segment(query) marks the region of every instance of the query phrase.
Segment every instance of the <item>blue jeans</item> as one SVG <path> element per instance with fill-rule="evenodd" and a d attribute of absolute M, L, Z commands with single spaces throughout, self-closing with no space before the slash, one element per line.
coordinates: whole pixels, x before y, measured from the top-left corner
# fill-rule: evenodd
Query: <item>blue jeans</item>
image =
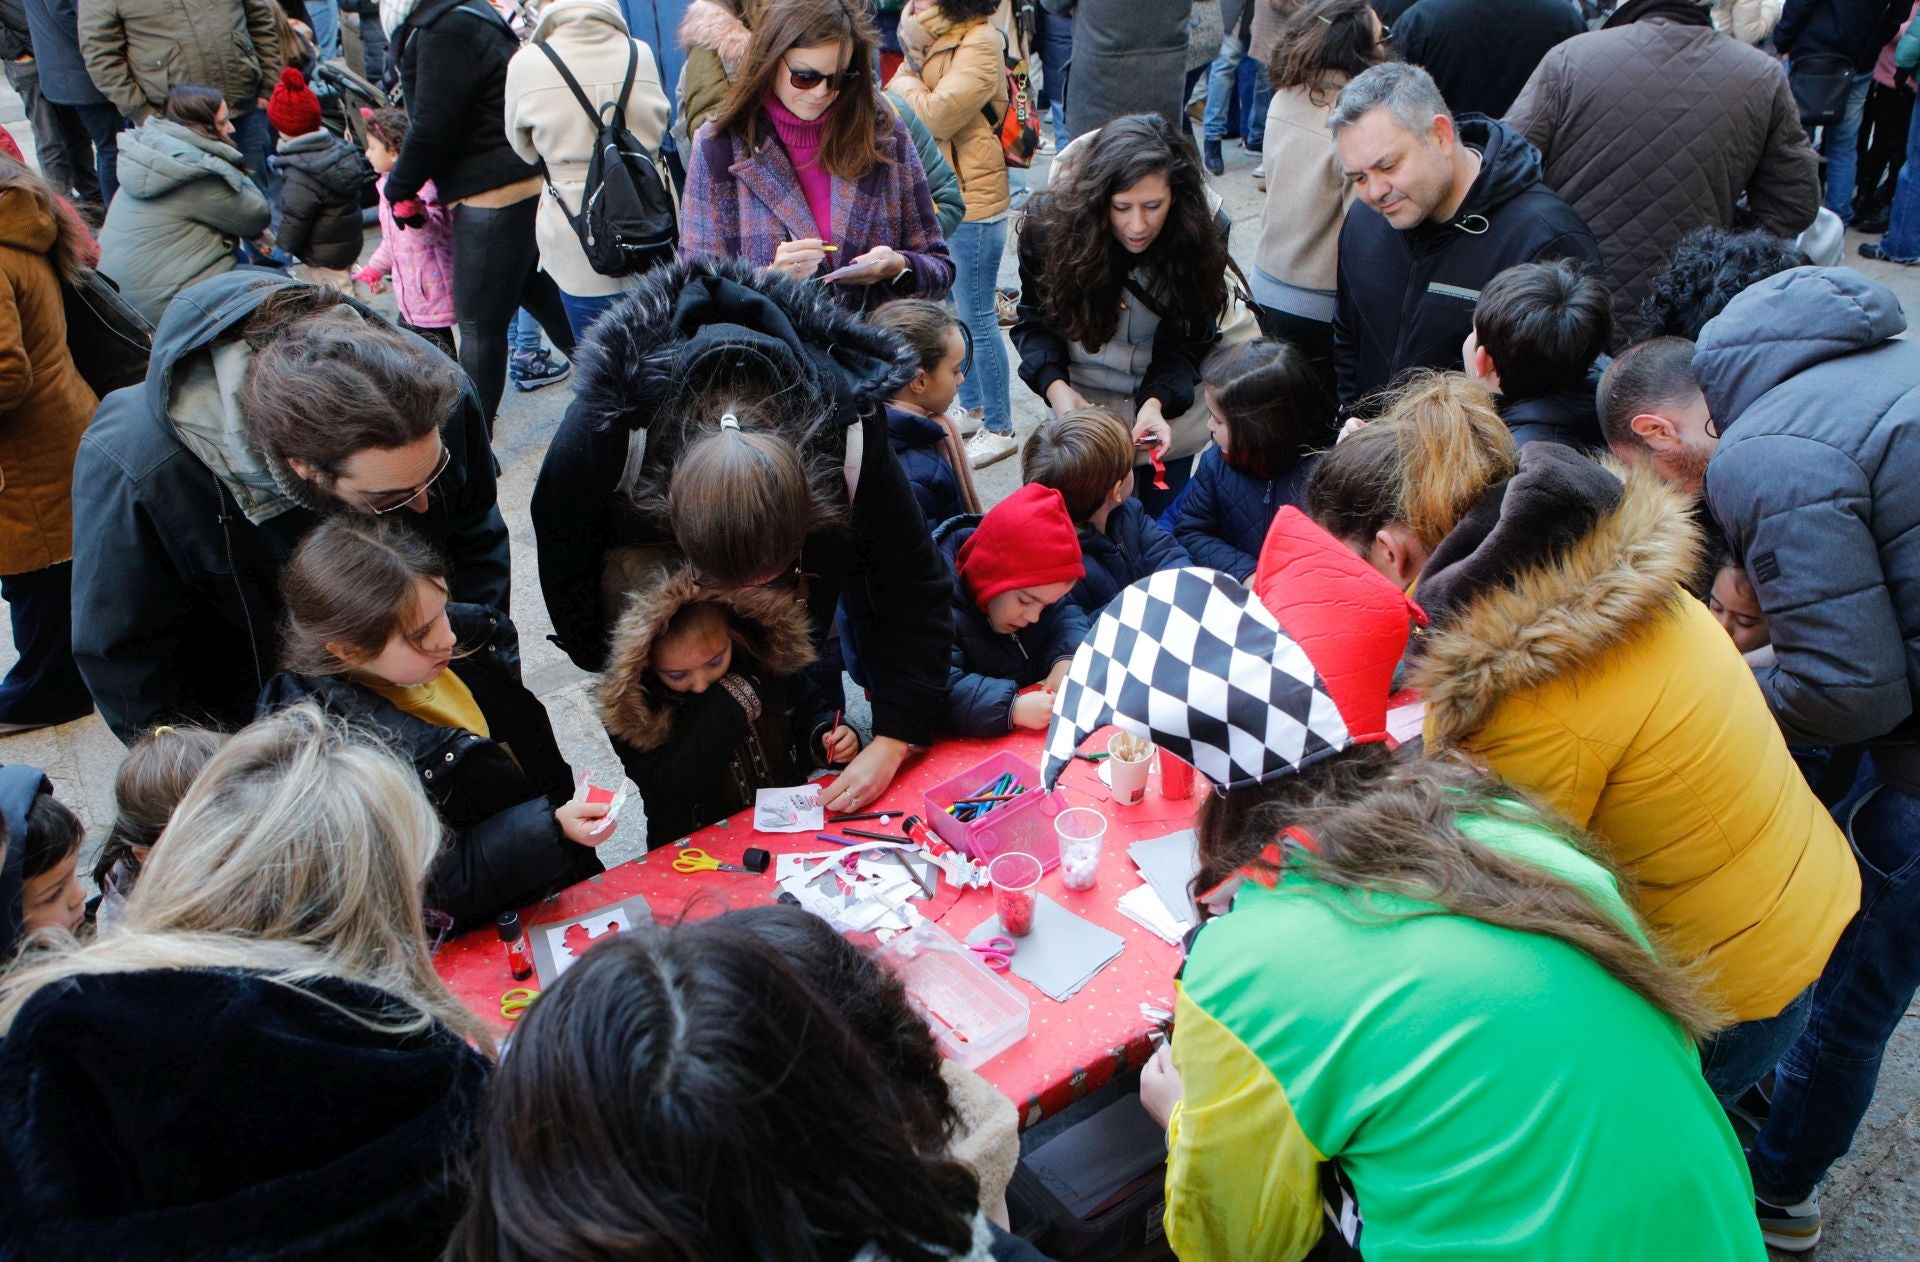
<path fill-rule="evenodd" d="M 70 561 L 0 579 L 0 596 L 8 605 L 17 658 L 0 685 L 0 723 L 50 723 L 70 721 L 92 712 L 94 703 L 73 659 L 71 639 L 72 621 L 71 582 L 73 565 Z"/>
<path fill-rule="evenodd" d="M 1857 149 L 1867 94 L 1873 82 L 1872 73 L 1856 74 L 1849 93 L 1845 115 L 1841 120 L 1822 129 L 1821 152 L 1826 161 L 1825 205 L 1847 223 L 1852 221 L 1858 157 Z"/>
<path fill-rule="evenodd" d="M 1068 88 L 1069 68 L 1073 46 L 1072 17 L 1042 11 L 1039 43 L 1044 89 L 1050 109 L 1052 127 L 1057 148 L 1065 148 L 1071 139 L 1064 127 L 1064 106 Z"/>
<path fill-rule="evenodd" d="M 1229 114 L 1238 94 L 1239 69 L 1247 50 L 1235 31 L 1228 31 L 1223 34 L 1218 53 L 1209 71 L 1205 112 L 1203 118 L 1204 139 L 1216 141 L 1224 139 L 1229 129 Z M 1247 135 L 1247 124 L 1243 117 L 1241 133 Z"/>
<path fill-rule="evenodd" d="M 322 61 L 338 59 L 341 55 L 339 28 L 340 16 L 337 0 L 306 0 L 307 13 L 310 19 L 318 57 Z"/>
<path fill-rule="evenodd" d="M 76 104 L 70 107 L 77 113 L 92 142 L 103 209 L 109 206 L 118 187 L 117 162 L 118 154 L 117 137 L 128 123 L 111 104 L 95 102 Z"/>
<path fill-rule="evenodd" d="M 1870 753 L 1852 790 L 1835 810 L 1859 862 L 1862 881 L 1861 905 L 1836 946 L 1815 986 L 1808 1027 L 1778 1063 L 1769 1118 L 1754 1142 L 1749 1158 L 1757 1194 L 1776 1204 L 1792 1204 L 1809 1196 L 1835 1161 L 1844 1156 L 1873 1097 L 1885 1045 L 1920 987 L 1920 800 L 1886 787 L 1879 779 Z"/>
<path fill-rule="evenodd" d="M 1898 178 L 1896 193 L 1890 213 L 1889 227 L 1879 244 L 1883 257 L 1902 262 L 1920 260 L 1920 96 L 1915 97 L 1915 125 L 1909 128 L 1904 164 Z"/>
<path fill-rule="evenodd" d="M 1811 1016 L 1813 987 L 1809 986 L 1773 1017 L 1755 1019 L 1731 1025 L 1706 1040 L 1701 1047 L 1703 1077 L 1723 1105 L 1731 1105 L 1775 1067 L 1780 1058 L 1802 1034 Z"/>
<path fill-rule="evenodd" d="M 539 322 L 530 312 L 522 308 L 516 311 L 509 326 L 509 348 L 511 353 L 526 354 L 535 354 L 545 349 Z"/>
<path fill-rule="evenodd" d="M 587 331 L 600 316 L 624 295 L 619 293 L 595 297 L 578 296 L 569 294 L 562 290 L 559 296 L 569 324 L 577 342 L 585 337 Z M 536 339 L 538 335 L 537 323 L 523 311 L 516 319 L 533 326 Z"/>
<path fill-rule="evenodd" d="M 959 395 L 963 407 L 983 409 L 985 429 L 1002 434 L 1012 434 L 1009 367 L 999 328 L 996 309 L 997 280 L 1008 234 L 1009 220 L 1005 217 L 993 222 L 962 223 L 947 241 L 957 270 L 951 296 L 961 318 L 969 330 L 973 346 L 973 368 L 962 383 Z"/>

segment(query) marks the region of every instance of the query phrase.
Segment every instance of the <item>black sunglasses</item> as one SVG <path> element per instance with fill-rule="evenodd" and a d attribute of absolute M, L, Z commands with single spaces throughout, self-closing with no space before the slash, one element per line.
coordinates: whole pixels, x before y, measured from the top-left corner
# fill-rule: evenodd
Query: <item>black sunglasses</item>
<path fill-rule="evenodd" d="M 863 68 L 853 67 L 831 74 L 804 67 L 795 67 L 789 63 L 783 63 L 787 71 L 790 84 L 795 91 L 808 92 L 825 82 L 834 94 L 855 87 L 861 83 L 865 72 Z"/>

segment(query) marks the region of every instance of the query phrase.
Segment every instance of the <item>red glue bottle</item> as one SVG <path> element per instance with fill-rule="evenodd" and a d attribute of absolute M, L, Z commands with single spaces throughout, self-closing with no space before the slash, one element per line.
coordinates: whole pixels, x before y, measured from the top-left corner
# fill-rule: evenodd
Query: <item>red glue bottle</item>
<path fill-rule="evenodd" d="M 514 980 L 522 982 L 534 974 L 534 965 L 529 941 L 523 930 L 519 913 L 515 911 L 500 913 L 497 919 L 497 930 L 500 938 L 506 945 L 506 955 L 510 972 Z"/>

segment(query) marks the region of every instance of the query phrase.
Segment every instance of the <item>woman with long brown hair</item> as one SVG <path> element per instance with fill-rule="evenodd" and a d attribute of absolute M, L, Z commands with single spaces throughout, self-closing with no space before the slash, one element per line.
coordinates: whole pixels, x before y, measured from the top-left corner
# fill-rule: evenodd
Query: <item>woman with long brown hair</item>
<path fill-rule="evenodd" d="M 1264 122 L 1264 162 L 1277 177 L 1270 181 L 1250 278 L 1255 301 L 1263 308 L 1263 327 L 1303 348 L 1332 388 L 1332 335 L 1340 226 L 1355 194 L 1328 139 L 1325 122 L 1347 80 L 1387 57 L 1385 29 L 1368 0 L 1320 0 L 1301 6 L 1285 19 L 1269 71 L 1273 95 Z"/>
<path fill-rule="evenodd" d="M 8 607 L 17 659 L 0 685 L 0 734 L 65 722 L 88 714 L 94 707 L 72 654 L 73 469 L 79 444 L 98 401 L 69 354 L 61 284 L 79 278 L 89 245 L 82 226 L 41 177 L 11 161 L 0 158 L 0 475 L 0 593 Z"/>
<path fill-rule="evenodd" d="M 1200 365 L 1219 338 L 1219 319 L 1226 302 L 1226 232 L 1211 208 L 1194 144 L 1156 114 L 1117 118 L 1077 147 L 1069 169 L 1031 203 L 1017 242 L 1021 287 L 1018 316 L 1009 333 L 1020 358 L 1019 377 L 1059 415 L 1088 406 L 1105 406 L 1131 423 L 1137 444 L 1153 444 L 1169 468 L 1168 490 L 1154 493 L 1152 472 L 1140 470 L 1141 502 L 1154 514 L 1185 482 L 1190 461 L 1207 443 L 1206 408 L 1196 399 Z"/>
<path fill-rule="evenodd" d="M 1402 1259 L 1672 1257 L 1764 1259 L 1739 1143 L 1699 1072 L 1692 1039 L 1718 1024 L 1712 1005 L 1653 946 L 1613 873 L 1574 830 L 1485 773 L 1390 752 L 1385 723 L 1391 680 L 1418 612 L 1401 592 L 1293 507 L 1278 515 L 1249 588 L 1216 571 L 1163 571 L 1125 589 L 1095 624 L 1060 690 L 1045 768 L 1051 785 L 1087 735 L 1110 723 L 1190 762 L 1216 786 L 1199 814 L 1197 899 L 1206 914 L 1179 977 L 1172 1039 L 1142 1073 L 1142 1103 L 1169 1128 L 1166 1231 L 1175 1253 L 1187 1258 L 1303 1258 L 1329 1234 L 1327 1256 Z M 1197 621 L 1206 635 L 1154 634 Z"/>
<path fill-rule="evenodd" d="M 1731 1102 L 1767 1072 L 1810 1017 L 1810 990 L 1859 901 L 1860 876 L 1845 840 L 1797 769 L 1743 658 L 1709 611 L 1682 586 L 1698 566 L 1700 539 L 1690 503 L 1648 469 L 1621 472 L 1556 444 L 1530 444 L 1518 454 L 1486 391 L 1460 374 L 1426 374 L 1390 396 L 1385 414 L 1322 456 L 1308 484 L 1308 513 L 1402 588 L 1411 583 L 1434 624 L 1414 655 L 1412 683 L 1425 697 L 1428 748 L 1467 754 L 1594 835 L 1605 854 L 1635 882 L 1635 898 L 1651 926 L 1680 958 L 1708 969 L 1710 995 L 1735 1021 L 1702 1049 L 1708 1083 Z"/>
<path fill-rule="evenodd" d="M 906 123 L 880 94 L 872 70 L 874 33 L 864 7 L 846 0 L 784 0 L 761 13 L 725 101 L 695 139 L 685 192 L 681 247 L 686 256 L 733 257 L 801 279 L 835 277 L 827 286 L 840 303 L 860 311 L 901 296 L 943 297 L 953 283 L 954 267 L 938 222 L 928 184 Z"/>

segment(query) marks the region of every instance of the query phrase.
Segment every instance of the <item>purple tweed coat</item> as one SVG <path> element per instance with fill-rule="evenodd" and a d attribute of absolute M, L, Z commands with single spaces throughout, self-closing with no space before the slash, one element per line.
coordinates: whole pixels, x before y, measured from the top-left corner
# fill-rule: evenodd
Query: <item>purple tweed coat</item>
<path fill-rule="evenodd" d="M 910 270 L 891 284 L 829 286 L 840 304 L 861 311 L 898 297 L 943 298 L 953 283 L 955 268 L 940 228 L 923 167 L 905 122 L 895 116 L 892 133 L 878 145 L 884 159 L 856 182 L 832 177 L 832 226 L 816 226 L 788 155 L 769 123 L 750 152 L 740 131 L 717 134 L 710 123 L 699 129 L 687 173 L 681 221 L 680 249 L 683 255 L 742 258 L 759 268 L 769 264 L 782 240 L 819 237 L 841 247 L 819 266 L 822 275 L 878 245 L 888 245 L 906 257 Z"/>

